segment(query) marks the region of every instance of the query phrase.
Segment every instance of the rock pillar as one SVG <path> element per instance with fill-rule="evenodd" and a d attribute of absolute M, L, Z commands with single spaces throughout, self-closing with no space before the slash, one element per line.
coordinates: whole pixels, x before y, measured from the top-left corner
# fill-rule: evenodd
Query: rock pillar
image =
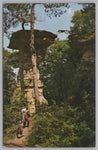
<path fill-rule="evenodd" d="M 20 55 L 19 56 L 19 71 L 17 81 L 17 88 L 14 93 L 13 96 L 13 101 L 19 100 L 19 98 L 22 90 L 24 93 L 25 97 L 26 97 L 28 102 L 28 106 L 30 113 L 34 113 L 35 111 L 35 100 L 33 78 L 33 70 L 31 61 L 30 44 L 30 37 L 31 31 L 29 30 L 18 30 L 12 34 L 8 48 L 14 49 L 15 50 L 19 50 Z M 34 46 L 36 50 L 37 58 L 37 64 L 43 59 L 44 59 L 46 51 L 49 46 L 54 43 L 55 39 L 57 36 L 56 34 L 46 31 L 38 30 L 34 30 Z M 39 97 L 40 103 L 47 103 L 47 101 L 43 96 L 43 85 L 39 79 L 39 72 L 37 68 L 37 77 L 38 83 Z"/>
<path fill-rule="evenodd" d="M 23 50 L 18 51 L 20 52 L 19 67 L 19 71 L 17 79 L 17 89 L 21 89 L 23 91 L 24 95 L 27 99 L 29 112 L 31 113 L 35 113 L 36 109 L 35 111 L 35 97 L 34 90 L 33 75 L 33 69 L 31 63 L 32 65 L 31 58 L 29 51 L 28 53 L 23 51 Z M 43 85 L 41 81 L 39 79 L 39 71 L 37 68 L 37 75 L 38 85 L 39 97 L 40 103 L 44 103 L 48 104 L 47 100 L 44 98 L 43 93 Z"/>

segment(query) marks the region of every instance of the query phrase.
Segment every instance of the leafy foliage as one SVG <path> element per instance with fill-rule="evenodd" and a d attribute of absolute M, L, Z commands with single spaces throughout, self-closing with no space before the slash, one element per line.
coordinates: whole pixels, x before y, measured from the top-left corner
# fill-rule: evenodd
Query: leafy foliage
<path fill-rule="evenodd" d="M 50 19 L 52 16 L 59 17 L 64 13 L 68 11 L 66 10 L 70 7 L 69 3 L 47 3 L 45 4 L 44 4 L 46 15 L 47 13 L 47 17 L 48 15 Z"/>
<path fill-rule="evenodd" d="M 63 106 L 51 105 L 53 106 L 44 106 L 44 105 L 40 107 L 32 123 L 35 126 L 32 133 L 29 137 L 28 143 L 29 147 L 34 147 L 35 144 L 37 144 L 43 147 L 86 147 L 94 145 L 94 132 L 87 124 L 85 120 L 79 120 L 80 118 L 79 108 L 73 108 L 69 105 L 65 106 L 63 102 Z"/>
<path fill-rule="evenodd" d="M 30 22 L 30 9 L 29 11 L 30 7 L 30 4 L 4 4 L 3 7 L 3 24 L 4 30 L 6 33 L 8 29 L 12 26 L 16 26 L 20 23 L 26 22 L 24 23 L 29 22 Z"/>
<path fill-rule="evenodd" d="M 25 98 L 24 97 L 23 93 L 21 93 L 20 98 L 17 102 L 16 100 L 13 104 L 10 104 L 4 105 L 3 110 L 3 128 L 5 129 L 11 127 L 12 125 L 16 125 L 18 121 L 22 119 L 21 109 L 24 107 L 27 108 L 27 99 Z"/>
<path fill-rule="evenodd" d="M 39 68 L 40 70 L 41 78 L 45 86 L 44 89 L 44 94 L 47 99 L 49 102 L 50 103 L 54 100 L 56 100 L 57 104 L 58 104 L 64 101 L 67 96 L 67 92 L 70 87 L 72 81 L 71 80 L 72 77 L 75 70 L 73 69 L 75 68 L 73 62 L 68 60 L 69 58 L 68 54 L 70 50 L 68 42 L 65 40 L 66 41 L 62 41 L 56 40 L 54 44 L 49 48 L 46 54 L 45 60 L 40 64 Z"/>
<path fill-rule="evenodd" d="M 11 60 L 9 62 L 9 59 L 11 55 L 10 51 L 9 53 L 8 50 L 4 50 L 3 61 L 3 104 L 7 104 L 10 103 L 10 99 L 15 88 L 15 82 L 16 84 L 15 78 L 15 74 L 13 70 L 12 66 L 10 62 Z"/>
<path fill-rule="evenodd" d="M 14 51 L 13 49 L 13 51 L 10 55 L 8 60 L 10 65 L 14 68 L 19 68 L 19 51 Z"/>
<path fill-rule="evenodd" d="M 32 18 L 31 9 L 31 4 L 27 3 L 22 3 L 24 4 L 20 3 L 22 4 L 4 4 L 3 7 L 3 24 L 4 32 L 7 33 L 8 29 L 10 29 L 11 26 L 15 27 L 21 23 L 23 28 L 24 23 L 26 24 L 30 23 Z M 69 8 L 69 4 L 67 3 L 46 3 L 44 4 L 45 3 L 41 4 L 44 6 L 45 11 L 47 15 L 51 18 L 51 16 L 55 16 L 55 17 L 59 16 L 59 17 L 64 13 L 66 12 L 66 8 Z M 36 17 L 35 19 L 37 19 Z M 62 8 L 64 9 L 61 9 Z"/>
<path fill-rule="evenodd" d="M 44 89 L 46 95 L 49 100 L 49 104 L 55 104 L 55 108 L 52 110 L 45 110 L 45 113 L 39 122 L 37 121 L 35 126 L 37 126 L 38 124 L 38 129 L 34 130 L 33 137 L 33 139 L 31 134 L 30 141 L 32 142 L 32 138 L 35 142 L 39 141 L 38 145 L 40 145 L 44 147 L 50 146 L 48 147 L 63 147 L 61 146 L 68 147 L 87 147 L 94 146 L 95 140 L 95 67 L 94 58 L 93 61 L 86 61 L 82 59 L 83 53 L 81 53 L 82 49 L 75 50 L 75 49 L 70 48 L 67 42 L 68 41 L 59 41 L 57 40 L 48 50 L 45 60 L 40 65 L 40 70 L 44 84 L 47 85 L 47 89 Z M 70 130 L 67 129 L 68 133 L 66 133 L 68 135 L 64 137 L 64 143 L 62 143 L 63 139 L 62 137 L 62 133 L 61 128 L 62 130 L 63 126 L 59 127 L 60 125 L 56 126 L 56 125 L 49 128 L 47 123 L 46 122 L 51 121 L 48 123 L 52 122 L 53 125 L 55 121 L 55 119 L 59 121 L 55 123 L 58 124 L 62 120 L 64 124 L 64 129 L 65 131 L 67 125 Z M 50 113 L 50 114 L 54 112 L 55 110 L 55 116 L 51 115 L 50 119 L 48 115 L 44 117 L 45 114 Z M 45 127 L 46 125 L 46 128 L 44 132 L 39 133 L 37 132 L 41 130 L 41 128 Z M 48 129 L 50 134 L 51 130 L 53 133 L 53 135 L 49 134 L 49 138 L 48 138 L 47 133 Z M 63 114 L 57 118 L 56 117 L 56 113 L 60 115 L 60 110 Z M 57 106 L 58 108 L 58 113 L 56 110 Z M 44 143 L 44 139 L 48 139 L 47 140 Z M 56 131 L 59 131 L 59 134 L 56 133 Z M 71 132 L 71 136 L 69 136 L 70 131 Z M 63 88 L 60 87 L 64 84 Z M 62 96 L 66 93 L 65 97 Z M 63 121 L 63 117 L 65 116 L 64 120 Z M 40 128 L 39 130 L 39 124 L 40 126 L 41 124 Z M 40 137 L 42 139 L 40 142 Z M 34 141 L 32 145 L 33 147 Z M 62 73 L 63 75 L 60 74 Z M 45 136 L 44 134 L 45 131 Z M 60 141 L 61 143 L 58 142 Z M 45 122 L 44 121 L 45 118 Z"/>
<path fill-rule="evenodd" d="M 85 119 L 89 125 L 91 129 L 95 130 L 95 63 L 93 62 L 87 62 L 83 61 L 80 66 L 75 77 L 73 81 L 72 88 L 70 90 L 71 93 L 70 94 L 71 98 L 69 98 L 70 100 L 70 104 L 75 107 L 79 107 L 81 108 L 81 112 L 84 112 L 83 118 L 80 119 L 86 118 Z"/>
<path fill-rule="evenodd" d="M 88 6 L 84 7 L 84 9 L 80 11 L 78 10 L 75 12 L 72 18 L 71 22 L 73 23 L 73 27 L 71 27 L 71 31 L 69 32 L 74 33 L 81 33 L 79 32 L 86 33 L 91 33 L 95 31 L 95 4 L 88 4 Z"/>

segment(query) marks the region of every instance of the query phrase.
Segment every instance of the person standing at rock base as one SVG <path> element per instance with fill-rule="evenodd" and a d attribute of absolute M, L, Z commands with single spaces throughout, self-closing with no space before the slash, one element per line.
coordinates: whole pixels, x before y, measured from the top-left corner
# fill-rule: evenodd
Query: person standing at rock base
<path fill-rule="evenodd" d="M 28 114 L 28 110 L 24 110 L 22 111 L 23 115 L 22 118 L 23 116 L 22 120 L 23 118 L 23 128 L 27 127 L 25 126 L 29 127 L 29 122 L 27 112 Z M 26 124 L 27 124 L 27 125 L 26 126 Z"/>

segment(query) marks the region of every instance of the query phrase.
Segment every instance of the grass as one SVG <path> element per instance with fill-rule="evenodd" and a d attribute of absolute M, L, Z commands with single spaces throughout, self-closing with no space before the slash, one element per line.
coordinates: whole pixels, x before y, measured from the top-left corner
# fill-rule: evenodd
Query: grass
<path fill-rule="evenodd" d="M 12 138 L 14 138 L 17 133 L 17 125 L 12 125 L 12 127 L 10 127 L 4 130 L 3 133 L 3 142 L 7 142 L 6 141 Z"/>

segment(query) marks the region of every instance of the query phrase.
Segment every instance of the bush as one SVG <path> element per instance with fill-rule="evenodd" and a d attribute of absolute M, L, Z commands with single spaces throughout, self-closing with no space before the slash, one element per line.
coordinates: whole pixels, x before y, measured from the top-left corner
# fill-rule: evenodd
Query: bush
<path fill-rule="evenodd" d="M 22 120 L 22 116 L 21 111 L 22 107 L 26 107 L 27 109 L 27 100 L 28 99 L 24 98 L 23 94 L 20 95 L 20 100 L 16 101 L 12 104 L 8 104 L 3 106 L 3 128 L 5 129 L 11 127 L 12 125 L 16 125 L 19 120 Z"/>
<path fill-rule="evenodd" d="M 94 138 L 95 134 L 92 129 L 90 129 L 85 120 L 81 121 L 78 119 L 80 119 L 78 113 L 79 110 L 77 109 L 71 108 L 69 105 L 68 107 L 62 106 L 58 106 L 56 105 L 52 106 L 48 106 L 42 105 L 44 106 L 39 106 L 39 108 L 37 111 L 37 113 L 32 122 L 32 123 L 34 126 L 33 131 L 29 137 L 28 143 L 29 147 L 33 147 L 37 144 L 43 147 L 88 147 L 92 145 L 94 146 Z"/>

